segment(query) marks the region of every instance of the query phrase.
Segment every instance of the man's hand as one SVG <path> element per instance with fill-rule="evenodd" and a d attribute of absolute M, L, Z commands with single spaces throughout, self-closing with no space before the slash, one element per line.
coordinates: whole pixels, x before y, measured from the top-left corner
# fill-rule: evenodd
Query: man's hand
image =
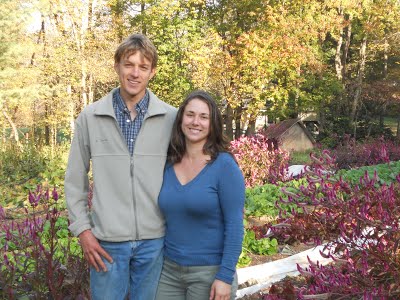
<path fill-rule="evenodd" d="M 113 261 L 111 257 L 100 245 L 96 237 L 92 234 L 91 230 L 84 230 L 79 236 L 80 243 L 82 247 L 84 254 L 85 258 L 91 266 L 95 268 L 98 273 L 101 270 L 105 272 L 107 271 L 106 266 L 101 258 L 103 257 L 112 264 Z"/>
<path fill-rule="evenodd" d="M 215 279 L 211 287 L 210 296 L 209 300 L 230 300 L 231 292 L 231 285 L 228 284 L 220 280 L 216 279 Z"/>

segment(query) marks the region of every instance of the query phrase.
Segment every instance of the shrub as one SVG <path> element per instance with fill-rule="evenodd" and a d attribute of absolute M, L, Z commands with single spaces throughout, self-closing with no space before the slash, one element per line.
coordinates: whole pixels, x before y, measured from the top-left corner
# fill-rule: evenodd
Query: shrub
<path fill-rule="evenodd" d="M 31 143 L 22 144 L 20 147 L 14 143 L 4 144 L 0 152 L 0 174 L 2 174 L 0 178 L 0 184 L 3 185 L 21 183 L 26 181 L 30 178 L 36 177 L 41 172 L 45 170 L 45 159 L 35 145 Z"/>
<path fill-rule="evenodd" d="M 59 145 L 54 148 L 46 146 L 38 147 L 31 142 L 23 144 L 21 148 L 14 143 L 3 144 L 0 153 L 0 204 L 4 206 L 12 205 L 22 207 L 26 204 L 26 195 L 29 190 L 35 189 L 38 184 L 53 186 L 63 186 L 68 150 L 68 145 Z"/>
<path fill-rule="evenodd" d="M 327 299 L 398 299 L 400 295 L 400 263 L 399 248 L 400 232 L 399 228 L 400 206 L 400 175 L 390 184 L 378 184 L 377 176 L 371 176 L 367 173 L 359 180 L 359 184 L 351 186 L 341 178 L 335 178 L 324 165 L 332 165 L 334 161 L 326 151 L 321 159 L 314 159 L 315 163 L 307 177 L 308 185 L 288 195 L 288 202 L 293 202 L 300 206 L 305 202 L 312 204 L 301 212 L 293 211 L 289 214 L 283 211 L 280 223 L 271 227 L 274 236 L 281 240 L 291 239 L 303 242 L 319 244 L 328 240 L 325 250 L 336 263 L 325 266 L 310 261 L 309 267 L 305 268 L 298 267 L 299 272 L 308 279 L 307 284 L 296 289 L 298 299 L 318 298 L 323 296 Z"/>
<path fill-rule="evenodd" d="M 271 142 L 264 136 L 260 134 L 249 137 L 242 137 L 231 142 L 231 149 L 244 175 L 246 186 L 251 187 L 257 185 L 262 185 L 266 183 L 275 183 L 275 182 L 287 180 L 287 174 L 289 158 L 289 154 L 287 151 L 280 149 L 271 149 Z"/>
<path fill-rule="evenodd" d="M 68 229 L 68 218 L 59 210 L 60 205 L 56 188 L 51 191 L 45 190 L 38 186 L 36 190 L 29 193 L 28 199 L 30 206 L 24 209 L 24 218 L 13 220 L 8 219 L 4 210 L 0 205 L 0 227 L 2 234 L 0 238 L 0 298 L 16 299 L 21 297 L 39 299 L 78 299 L 88 296 L 89 282 L 88 266 L 83 257 L 82 251 L 77 239 L 70 236 Z"/>
<path fill-rule="evenodd" d="M 333 153 L 336 157 L 337 169 L 348 169 L 357 167 L 366 166 L 400 160 L 400 148 L 398 142 L 382 138 L 376 139 L 372 139 L 358 142 L 349 136 L 345 136 L 342 142 L 334 149 Z"/>

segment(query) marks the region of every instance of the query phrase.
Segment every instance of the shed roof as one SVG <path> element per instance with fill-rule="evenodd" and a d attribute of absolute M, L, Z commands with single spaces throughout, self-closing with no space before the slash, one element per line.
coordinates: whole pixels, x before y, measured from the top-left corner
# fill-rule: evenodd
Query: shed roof
<path fill-rule="evenodd" d="M 276 124 L 271 125 L 266 128 L 265 133 L 266 136 L 271 139 L 277 139 L 281 138 L 283 134 L 296 124 L 300 124 L 299 125 L 314 144 L 316 142 L 315 141 L 312 135 L 309 130 L 308 130 L 300 119 L 301 118 L 295 118 L 291 119 L 288 119 L 280 122 Z"/>

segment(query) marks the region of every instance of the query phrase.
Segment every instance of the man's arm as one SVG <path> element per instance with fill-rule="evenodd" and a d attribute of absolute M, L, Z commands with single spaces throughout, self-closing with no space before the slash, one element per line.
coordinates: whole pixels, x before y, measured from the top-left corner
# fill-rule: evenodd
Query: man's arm
<path fill-rule="evenodd" d="M 106 265 L 104 263 L 101 257 L 103 257 L 112 264 L 113 261 L 111 257 L 100 245 L 98 241 L 91 231 L 92 230 L 84 230 L 79 236 L 80 243 L 82 247 L 84 254 L 86 260 L 88 261 L 89 265 L 93 266 L 98 273 L 101 270 L 105 272 L 107 271 Z"/>
<path fill-rule="evenodd" d="M 90 150 L 88 141 L 86 141 L 85 134 L 78 121 L 83 117 L 80 116 L 76 122 L 75 129 L 75 133 L 71 144 L 64 184 L 66 201 L 70 222 L 69 228 L 74 235 L 78 237 L 81 232 L 91 228 L 91 224 L 89 215 L 88 202 L 89 183 L 88 174 L 90 166 Z"/>
<path fill-rule="evenodd" d="M 85 258 L 91 266 L 92 266 L 98 271 L 102 270 L 107 272 L 107 268 L 101 258 L 102 256 L 112 264 L 112 259 L 109 255 L 100 245 L 98 241 L 91 231 L 91 225 L 89 216 L 88 201 L 89 182 L 88 175 L 90 164 L 90 148 L 80 125 L 77 119 L 75 130 L 75 134 L 71 146 L 65 179 L 65 189 L 66 201 L 69 214 L 69 218 L 71 222 L 69 228 L 74 235 L 78 236 L 84 253 Z"/>

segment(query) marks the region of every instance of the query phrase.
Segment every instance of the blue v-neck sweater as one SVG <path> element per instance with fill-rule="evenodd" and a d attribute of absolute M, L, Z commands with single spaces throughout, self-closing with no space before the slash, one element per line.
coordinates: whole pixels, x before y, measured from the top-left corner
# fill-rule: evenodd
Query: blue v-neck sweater
<path fill-rule="evenodd" d="M 185 266 L 196 266 L 221 265 L 215 278 L 230 284 L 232 283 L 238 259 L 242 248 L 243 230 L 243 211 L 245 195 L 245 188 L 243 176 L 237 164 L 229 153 L 220 153 L 214 162 L 206 165 L 196 177 L 185 185 L 181 184 L 177 178 L 172 165 L 168 165 L 165 170 L 163 183 L 159 197 L 159 205 L 166 219 L 165 256 L 180 265 Z"/>

